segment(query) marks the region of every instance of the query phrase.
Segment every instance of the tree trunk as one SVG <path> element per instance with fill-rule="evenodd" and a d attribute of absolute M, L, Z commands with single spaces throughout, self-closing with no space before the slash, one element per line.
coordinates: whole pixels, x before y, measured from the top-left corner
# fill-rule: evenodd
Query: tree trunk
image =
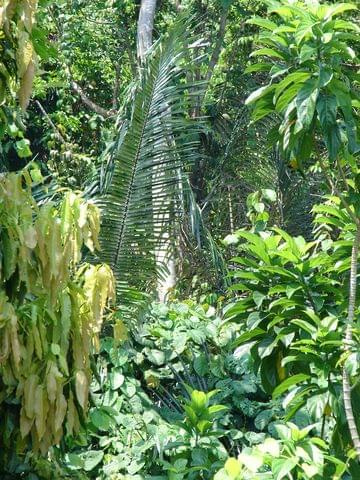
<path fill-rule="evenodd" d="M 153 29 L 156 6 L 156 0 L 142 0 L 139 15 L 137 31 L 137 54 L 140 61 L 142 63 L 147 52 L 152 45 Z"/>
<path fill-rule="evenodd" d="M 356 235 L 354 241 L 352 250 L 350 275 L 349 298 L 348 315 L 344 345 L 345 352 L 350 352 L 352 344 L 352 331 L 355 314 L 357 282 L 357 267 L 359 250 L 360 236 L 360 224 L 358 221 Z M 351 387 L 350 378 L 344 365 L 343 372 L 343 392 L 345 412 L 351 438 L 358 457 L 360 459 L 360 440 L 357 427 L 355 421 L 351 400 Z"/>
<path fill-rule="evenodd" d="M 221 52 L 225 35 L 229 11 L 229 7 L 223 11 L 220 19 L 220 23 L 218 32 L 215 45 L 210 60 L 207 73 L 206 74 L 206 79 L 209 84 L 211 79 L 216 65 L 217 65 Z"/>

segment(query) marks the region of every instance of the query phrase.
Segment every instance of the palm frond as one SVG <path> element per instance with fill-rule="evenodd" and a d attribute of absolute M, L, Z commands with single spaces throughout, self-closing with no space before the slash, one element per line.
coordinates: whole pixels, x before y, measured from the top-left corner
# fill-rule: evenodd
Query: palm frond
<path fill-rule="evenodd" d="M 174 224 L 181 212 L 181 196 L 183 192 L 183 180 L 185 171 L 197 146 L 196 123 L 186 115 L 191 95 L 199 95 L 200 86 L 188 85 L 181 63 L 191 42 L 189 35 L 189 22 L 182 18 L 174 26 L 168 38 L 154 45 L 142 70 L 139 82 L 134 91 L 130 118 L 121 117 L 118 122 L 118 131 L 104 166 L 99 187 L 100 195 L 96 202 L 102 210 L 101 259 L 111 266 L 118 281 L 118 293 L 121 304 L 139 303 L 138 289 L 148 291 L 163 268 L 156 260 L 156 251 L 167 248 Z"/>

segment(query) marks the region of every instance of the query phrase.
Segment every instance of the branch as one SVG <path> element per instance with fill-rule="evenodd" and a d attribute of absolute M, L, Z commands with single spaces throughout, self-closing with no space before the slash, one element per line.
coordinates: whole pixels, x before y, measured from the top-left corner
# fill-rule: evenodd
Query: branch
<path fill-rule="evenodd" d="M 35 102 L 38 107 L 45 118 L 54 131 L 57 139 L 62 143 L 67 146 L 68 146 L 68 143 L 67 142 L 49 116 L 41 104 L 37 99 Z"/>
<path fill-rule="evenodd" d="M 118 64 L 116 65 L 115 66 L 115 79 L 113 91 L 112 105 L 112 109 L 113 111 L 117 110 L 118 103 L 118 99 L 120 84 L 120 68 Z"/>
<path fill-rule="evenodd" d="M 229 8 L 226 8 L 223 12 L 220 19 L 220 25 L 217 37 L 215 46 L 209 63 L 208 70 L 206 74 L 206 78 L 207 82 L 210 82 L 216 65 L 219 59 L 225 35 L 226 28 L 229 11 Z"/>
<path fill-rule="evenodd" d="M 83 103 L 88 107 L 99 115 L 105 118 L 113 117 L 116 113 L 116 111 L 111 109 L 112 110 L 107 110 L 93 102 L 85 93 L 81 86 L 75 81 L 71 78 L 70 83 L 71 87 L 80 97 Z"/>

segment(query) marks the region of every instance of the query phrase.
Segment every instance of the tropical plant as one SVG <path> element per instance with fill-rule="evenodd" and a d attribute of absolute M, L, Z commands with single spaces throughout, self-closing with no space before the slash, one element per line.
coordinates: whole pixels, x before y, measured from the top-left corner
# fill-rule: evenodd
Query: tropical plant
<path fill-rule="evenodd" d="M 186 100 L 185 92 L 189 87 L 184 81 L 184 71 L 180 66 L 190 42 L 188 32 L 192 23 L 182 18 L 174 27 L 166 40 L 155 45 L 149 54 L 141 72 L 141 77 L 131 97 L 131 111 L 130 118 L 118 117 L 118 133 L 104 165 L 100 187 L 100 198 L 96 201 L 102 211 L 102 222 L 101 237 L 102 249 L 101 258 L 111 266 L 116 276 L 120 301 L 124 303 L 136 300 L 131 294 L 134 286 L 145 288 L 154 281 L 154 272 L 159 271 L 164 265 L 157 259 L 162 251 L 168 248 L 169 239 L 174 238 L 176 231 L 174 220 L 182 210 L 182 189 L 185 188 L 184 173 L 191 159 L 197 139 L 194 122 L 186 118 L 185 112 Z M 176 248 L 175 242 L 172 241 L 172 249 Z M 168 250 L 164 255 L 172 254 Z"/>
<path fill-rule="evenodd" d="M 9 461 L 28 449 L 46 454 L 51 446 L 60 442 L 66 430 L 68 434 L 78 432 L 87 412 L 91 372 L 90 363 L 92 353 L 96 348 L 105 308 L 109 299 L 114 298 L 114 285 L 112 271 L 105 265 L 93 265 L 81 264 L 82 250 L 85 246 L 92 252 L 98 247 L 99 213 L 96 207 L 71 192 L 66 193 L 59 205 L 49 202 L 39 207 L 34 200 L 31 193 L 32 179 L 27 171 L 22 174 L 8 174 L 0 180 L 1 250 L 1 317 L 0 330 L 1 352 L 0 360 L 1 410 L 1 468 L 4 475 Z"/>
<path fill-rule="evenodd" d="M 30 143 L 24 136 L 23 111 L 27 108 L 30 98 L 37 62 L 36 45 L 32 36 L 35 23 L 36 3 L 29 0 L 20 1 L 14 0 L 5 0 L 0 8 L 0 49 L 2 61 L 0 75 L 0 154 L 2 158 L 2 164 L 6 165 L 5 156 L 9 154 L 9 150 L 14 147 L 19 157 L 24 158 L 31 156 Z M 15 140 L 8 142 L 3 140 L 11 138 Z"/>
<path fill-rule="evenodd" d="M 284 478 L 296 478 L 300 480 L 305 480 L 327 478 L 340 479 L 347 468 L 344 463 L 327 454 L 327 445 L 319 438 L 309 436 L 309 432 L 313 429 L 312 424 L 300 430 L 295 424 L 289 423 L 285 425 L 278 424 L 276 428 L 278 439 L 268 438 L 261 444 L 251 449 L 244 450 L 237 459 L 229 458 L 225 464 L 224 468 L 215 475 L 214 480 L 280 480 Z"/>
<path fill-rule="evenodd" d="M 358 59 L 352 45 L 359 40 L 354 33 L 360 28 L 353 22 L 336 18 L 345 12 L 357 10 L 355 5 L 346 3 L 330 5 L 321 5 L 317 2 L 309 6 L 301 2 L 282 2 L 269 3 L 269 14 L 274 13 L 282 19 L 280 25 L 268 19 L 255 19 L 251 21 L 266 30 L 260 33 L 260 41 L 265 47 L 253 52 L 254 56 L 267 56 L 270 62 L 257 64 L 250 69 L 269 71 L 271 80 L 269 84 L 252 93 L 246 102 L 256 104 L 253 113 L 254 120 L 258 120 L 276 111 L 280 118 L 274 137 L 286 158 L 297 168 L 303 169 L 304 162 L 308 162 L 315 151 L 322 170 L 326 175 L 331 188 L 336 191 L 357 229 L 353 242 L 348 300 L 348 318 L 344 341 L 345 351 L 351 351 L 353 325 L 356 300 L 356 286 L 357 266 L 360 236 L 360 224 L 358 216 L 358 193 L 356 185 L 349 186 L 343 169 L 344 164 L 353 176 L 358 174 L 356 162 L 352 155 L 357 155 L 360 150 L 357 138 L 359 121 L 357 106 L 359 102 L 358 92 L 355 87 L 359 79 L 353 68 Z M 349 375 L 344 367 L 343 372 L 343 392 L 345 413 L 355 448 L 360 458 L 360 440 L 355 421 L 351 399 L 351 385 Z M 341 174 L 346 194 L 342 194 L 332 181 L 331 169 L 336 170 Z M 328 156 L 330 163 L 330 175 L 325 161 L 323 156 Z M 319 141 L 323 142 L 326 148 L 325 153 Z"/>

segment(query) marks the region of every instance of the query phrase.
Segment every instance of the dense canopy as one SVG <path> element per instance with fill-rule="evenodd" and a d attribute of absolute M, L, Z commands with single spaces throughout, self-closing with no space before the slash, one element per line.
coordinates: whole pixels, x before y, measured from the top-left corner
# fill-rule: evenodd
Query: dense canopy
<path fill-rule="evenodd" d="M 360 480 L 360 297 L 358 266 L 360 240 L 360 14 L 357 4 L 326 0 L 0 0 L 0 480 L 132 480 Z"/>

